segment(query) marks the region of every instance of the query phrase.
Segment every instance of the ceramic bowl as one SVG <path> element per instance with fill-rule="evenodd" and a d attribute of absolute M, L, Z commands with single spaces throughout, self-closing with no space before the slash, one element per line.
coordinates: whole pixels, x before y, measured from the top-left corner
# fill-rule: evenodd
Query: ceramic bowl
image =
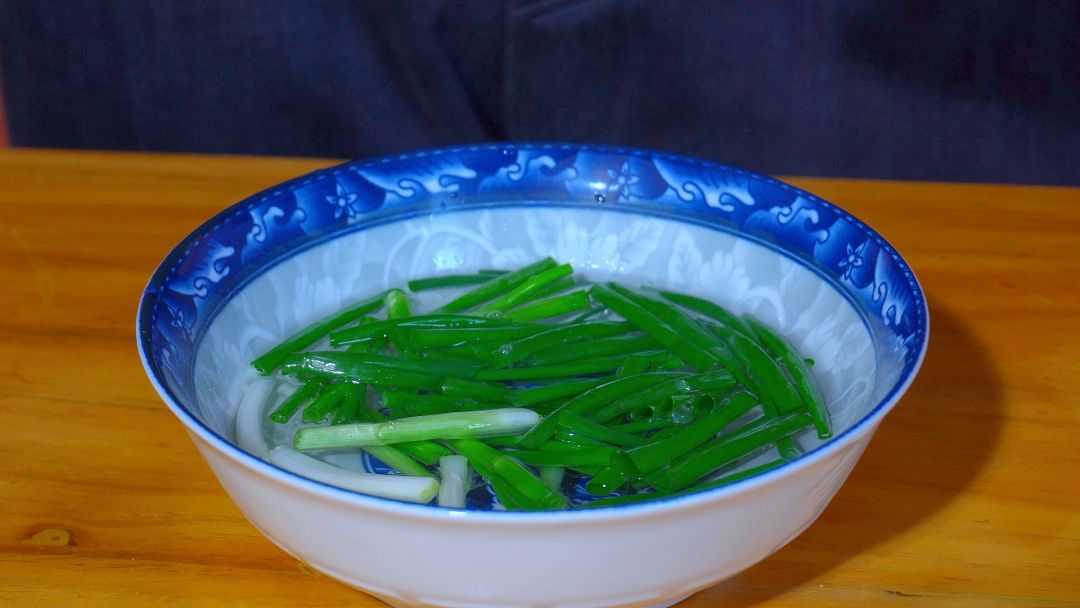
<path fill-rule="evenodd" d="M 911 383 L 925 354 L 929 318 L 923 293 L 908 265 L 880 235 L 846 212 L 813 195 L 768 177 L 690 158 L 643 150 L 563 144 L 507 144 L 438 149 L 344 164 L 307 175 L 243 200 L 204 223 L 170 253 L 149 281 L 138 311 L 138 343 L 147 375 L 228 492 L 251 523 L 284 550 L 328 575 L 398 606 L 522 607 L 665 606 L 747 568 L 786 544 L 815 520 L 847 477 L 882 420 Z M 249 360 L 298 328 L 382 288 L 438 273 L 520 265 L 549 254 L 591 279 L 664 287 L 714 299 L 739 313 L 750 312 L 786 335 L 812 359 L 837 432 L 829 442 L 800 437 L 807 454 L 774 470 L 730 485 L 677 498 L 614 507 L 550 512 L 495 512 L 475 496 L 467 509 L 455 510 L 372 497 L 315 482 L 271 465 L 260 448 L 239 448 L 234 416 L 240 404 L 265 399 L 271 383 L 250 371 Z"/>

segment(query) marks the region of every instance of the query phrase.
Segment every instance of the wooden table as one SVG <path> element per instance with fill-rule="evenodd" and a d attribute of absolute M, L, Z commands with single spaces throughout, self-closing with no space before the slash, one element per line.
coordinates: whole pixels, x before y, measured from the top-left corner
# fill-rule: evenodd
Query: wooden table
<path fill-rule="evenodd" d="M 134 330 L 136 304 L 150 272 L 176 242 L 216 211 L 254 191 L 332 162 L 324 160 L 0 150 L 0 533 L 0 605 L 35 606 L 377 606 L 380 602 L 317 574 L 274 547 L 247 523 L 216 482 L 181 427 L 151 389 L 137 358 Z M 908 395 L 888 418 L 853 474 L 817 524 L 769 560 L 680 604 L 681 608 L 716 606 L 1080 606 L 1080 189 L 812 179 L 790 180 L 851 210 L 890 239 L 915 268 L 928 294 L 932 319 L 931 346 L 923 370 Z"/>

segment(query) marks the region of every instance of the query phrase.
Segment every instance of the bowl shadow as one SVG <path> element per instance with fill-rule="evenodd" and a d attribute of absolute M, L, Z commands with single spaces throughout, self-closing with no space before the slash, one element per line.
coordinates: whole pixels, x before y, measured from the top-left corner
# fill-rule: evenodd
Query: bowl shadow
<path fill-rule="evenodd" d="M 850 476 L 823 514 L 807 531 L 761 563 L 688 599 L 679 607 L 710 606 L 753 606 L 818 580 L 848 560 L 919 524 L 951 503 L 982 470 L 999 439 L 1003 422 L 1003 389 L 992 357 L 957 313 L 931 302 L 931 344 L 915 383 L 883 422 Z M 904 590 L 883 589 L 887 594 L 904 595 Z"/>

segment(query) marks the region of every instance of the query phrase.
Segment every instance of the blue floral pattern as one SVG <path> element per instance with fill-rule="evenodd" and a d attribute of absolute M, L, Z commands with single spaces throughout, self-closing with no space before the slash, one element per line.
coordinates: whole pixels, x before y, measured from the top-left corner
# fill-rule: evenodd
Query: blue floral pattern
<path fill-rule="evenodd" d="M 838 266 L 843 269 L 843 278 L 850 281 L 852 272 L 863 265 L 863 261 L 861 257 L 863 250 L 866 246 L 866 242 L 859 244 L 854 250 L 849 242 L 846 246 L 847 254 L 846 258 L 842 259 Z"/>
<path fill-rule="evenodd" d="M 358 197 L 358 193 L 346 191 L 340 182 L 336 184 L 336 190 L 334 195 L 329 195 L 325 197 L 326 201 L 334 206 L 334 219 L 338 219 L 344 213 L 350 218 L 358 216 L 358 211 L 354 205 Z"/>

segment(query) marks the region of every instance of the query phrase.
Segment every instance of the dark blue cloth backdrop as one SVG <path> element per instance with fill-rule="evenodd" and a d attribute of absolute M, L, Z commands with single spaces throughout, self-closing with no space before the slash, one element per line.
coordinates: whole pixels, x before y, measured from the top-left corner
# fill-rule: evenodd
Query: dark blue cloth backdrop
<path fill-rule="evenodd" d="M 272 2 L 188 0 L 134 1 L 0 0 L 0 66 L 14 145 L 356 157 L 436 145 L 493 140 L 569 140 L 645 146 L 698 155 L 768 173 L 911 179 L 1080 184 L 1080 1 L 994 1 L 954 3 L 924 0 L 715 2 L 580 0 L 411 0 L 376 2 L 281 0 Z"/>

